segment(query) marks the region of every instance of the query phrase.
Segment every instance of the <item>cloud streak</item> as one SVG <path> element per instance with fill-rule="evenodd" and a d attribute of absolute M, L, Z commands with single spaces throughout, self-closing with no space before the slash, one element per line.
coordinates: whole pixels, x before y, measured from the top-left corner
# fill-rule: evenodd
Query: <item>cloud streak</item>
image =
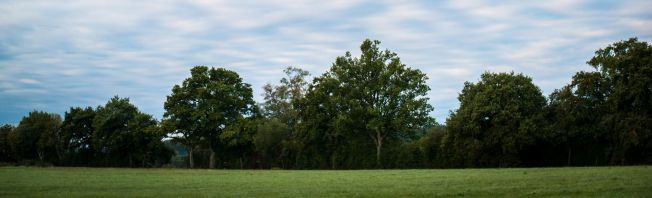
<path fill-rule="evenodd" d="M 239 73 L 254 89 L 256 99 L 260 101 L 261 86 L 268 82 L 276 83 L 282 75 L 282 69 L 290 65 L 303 67 L 316 76 L 327 70 L 336 57 L 347 51 L 358 54 L 358 44 L 366 38 L 382 40 L 382 46 L 396 52 L 408 66 L 420 69 L 429 75 L 430 102 L 436 109 L 433 115 L 443 123 L 449 111 L 458 107 L 456 98 L 465 81 L 476 81 L 483 71 L 513 71 L 530 75 L 546 94 L 568 82 L 573 73 L 580 70 L 591 70 L 585 64 L 595 50 L 615 41 L 635 36 L 647 41 L 652 40 L 652 15 L 647 8 L 652 7 L 649 1 L 594 2 L 582 0 L 534 2 L 509 1 L 500 3 L 480 1 L 368 1 L 364 0 L 308 1 L 279 0 L 254 2 L 242 1 L 209 1 L 205 0 L 140 2 L 116 0 L 103 2 L 87 1 L 58 2 L 54 1 L 11 1 L 0 4 L 0 89 L 0 123 L 18 123 L 19 119 L 33 109 L 62 113 L 72 106 L 95 106 L 103 104 L 113 95 L 128 97 L 143 111 L 160 118 L 163 112 L 163 102 L 173 86 L 187 77 L 189 68 L 195 65 L 225 67 Z"/>

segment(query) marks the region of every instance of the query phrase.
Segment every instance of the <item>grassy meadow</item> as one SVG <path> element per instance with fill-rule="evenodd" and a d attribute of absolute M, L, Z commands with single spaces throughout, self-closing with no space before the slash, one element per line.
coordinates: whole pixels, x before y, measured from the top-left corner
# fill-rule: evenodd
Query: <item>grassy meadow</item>
<path fill-rule="evenodd" d="M 652 167 L 642 166 L 631 167 L 601 167 L 478 169 L 410 170 L 219 170 L 92 168 L 72 168 L 0 167 L 0 197 L 424 197 L 447 196 L 496 197 L 596 197 L 652 197 Z"/>

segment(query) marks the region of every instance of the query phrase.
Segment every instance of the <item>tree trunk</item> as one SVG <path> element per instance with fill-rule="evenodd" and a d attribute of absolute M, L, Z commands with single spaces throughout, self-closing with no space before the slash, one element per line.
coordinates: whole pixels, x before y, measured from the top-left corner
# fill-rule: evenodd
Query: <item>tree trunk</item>
<path fill-rule="evenodd" d="M 240 169 L 243 169 L 243 158 L 242 155 L 239 159 Z"/>
<path fill-rule="evenodd" d="M 37 150 L 38 159 L 39 157 L 40 162 L 43 162 L 44 160 L 44 152 L 39 150 L 38 152 Z"/>
<path fill-rule="evenodd" d="M 625 163 L 625 158 L 623 153 L 623 157 L 622 155 L 620 165 L 623 166 L 625 165 L 624 161 Z"/>
<path fill-rule="evenodd" d="M 571 146 L 568 146 L 567 162 L 567 166 L 571 166 L 572 151 Z"/>
<path fill-rule="evenodd" d="M 382 168 L 381 161 L 381 156 L 382 140 L 382 136 L 381 138 L 380 133 L 377 134 L 376 145 L 376 156 L 377 168 Z"/>
<path fill-rule="evenodd" d="M 191 147 L 188 148 L 189 164 L 189 168 L 192 168 L 190 169 L 194 168 L 193 150 L 193 148 Z"/>
<path fill-rule="evenodd" d="M 211 147 L 210 152 L 209 163 L 209 167 L 210 169 L 214 169 L 215 167 L 215 152 Z"/>
<path fill-rule="evenodd" d="M 60 148 L 63 146 L 56 146 L 55 149 L 57 153 L 58 161 L 56 161 L 60 164 L 58 165 L 62 165 L 67 162 L 63 162 L 68 160 L 64 160 L 65 157 L 63 149 L 64 148 Z"/>

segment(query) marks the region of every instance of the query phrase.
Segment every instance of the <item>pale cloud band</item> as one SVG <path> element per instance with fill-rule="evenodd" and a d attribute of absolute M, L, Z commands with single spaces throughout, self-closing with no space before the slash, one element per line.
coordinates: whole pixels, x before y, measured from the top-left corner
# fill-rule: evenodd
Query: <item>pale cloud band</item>
<path fill-rule="evenodd" d="M 457 108 L 456 98 L 465 81 L 476 81 L 483 71 L 513 71 L 531 76 L 546 94 L 566 84 L 574 72 L 591 69 L 584 64 L 597 49 L 615 41 L 636 36 L 645 41 L 652 39 L 652 1 L 514 1 L 502 2 L 470 1 L 270 1 L 125 1 L 12 1 L 0 3 L 0 83 L 0 123 L 17 123 L 21 116 L 34 109 L 62 113 L 71 106 L 94 106 L 102 104 L 113 95 L 128 97 L 144 111 L 160 118 L 163 111 L 162 105 L 172 86 L 188 76 L 188 69 L 196 64 L 223 67 L 237 71 L 254 89 L 258 101 L 263 83 L 279 81 L 284 67 L 292 65 L 307 69 L 315 76 L 327 70 L 334 59 L 348 51 L 358 54 L 358 46 L 364 38 L 382 40 L 382 46 L 396 52 L 408 66 L 419 68 L 430 76 L 430 102 L 436 109 L 433 115 L 442 123 L 450 110 Z"/>

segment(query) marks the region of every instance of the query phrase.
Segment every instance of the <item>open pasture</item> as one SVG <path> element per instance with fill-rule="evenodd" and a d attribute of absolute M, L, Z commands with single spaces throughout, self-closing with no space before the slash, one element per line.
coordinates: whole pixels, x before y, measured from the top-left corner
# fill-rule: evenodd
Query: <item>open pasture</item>
<path fill-rule="evenodd" d="M 406 170 L 218 170 L 95 168 L 66 168 L 0 167 L 0 197 L 423 197 L 446 196 L 497 197 L 544 197 L 555 196 L 580 197 L 585 196 L 596 197 L 652 197 L 652 167 L 642 166 L 630 167 L 595 167 L 549 168 L 476 169 Z"/>

